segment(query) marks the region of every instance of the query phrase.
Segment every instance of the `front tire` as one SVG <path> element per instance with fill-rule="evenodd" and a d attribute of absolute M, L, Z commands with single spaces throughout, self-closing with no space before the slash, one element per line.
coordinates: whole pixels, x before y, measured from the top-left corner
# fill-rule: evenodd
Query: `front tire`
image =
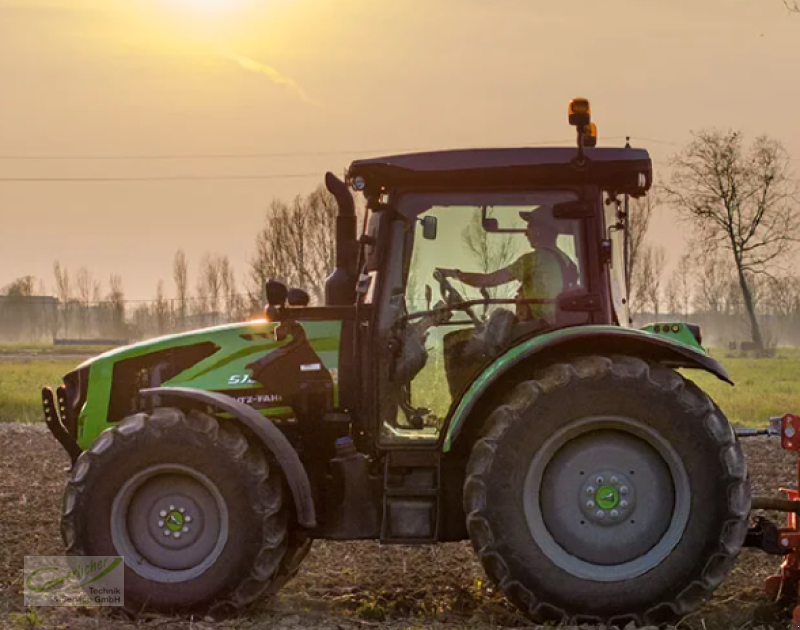
<path fill-rule="evenodd" d="M 744 456 L 725 417 L 703 392 L 674 371 L 633 358 L 586 357 L 547 368 L 536 379 L 519 383 L 505 403 L 492 413 L 483 434 L 474 447 L 468 466 L 464 495 L 469 535 L 486 571 L 513 603 L 538 621 L 566 621 L 611 625 L 668 623 L 697 608 L 720 583 L 732 566 L 746 534 L 751 497 Z"/>
<path fill-rule="evenodd" d="M 100 435 L 74 465 L 65 493 L 61 532 L 69 555 L 122 555 L 125 561 L 125 608 L 136 613 L 146 609 L 168 612 L 209 609 L 213 604 L 238 608 L 249 603 L 286 574 L 283 564 L 289 548 L 283 479 L 277 466 L 270 467 L 261 449 L 251 444 L 234 424 L 221 425 L 214 417 L 195 411 L 186 413 L 174 408 L 158 408 L 151 414 L 135 414 Z"/>

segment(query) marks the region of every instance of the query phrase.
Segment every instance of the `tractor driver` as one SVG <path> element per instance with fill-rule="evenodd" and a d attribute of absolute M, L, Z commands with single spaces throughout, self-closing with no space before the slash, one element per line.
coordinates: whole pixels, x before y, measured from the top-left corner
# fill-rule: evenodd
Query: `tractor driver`
<path fill-rule="evenodd" d="M 578 271 L 573 261 L 557 247 L 556 242 L 559 232 L 552 214 L 552 208 L 548 206 L 541 206 L 531 211 L 525 211 L 518 213 L 527 223 L 525 234 L 533 250 L 522 255 L 515 261 L 506 267 L 489 273 L 466 272 L 456 269 L 441 269 L 442 273 L 447 277 L 452 277 L 472 287 L 481 288 L 495 287 L 517 280 L 520 284 L 517 299 L 554 299 L 563 291 L 577 285 Z M 517 308 L 517 316 L 522 321 L 538 320 L 548 322 L 554 321 L 555 308 L 553 304 L 520 303 Z"/>

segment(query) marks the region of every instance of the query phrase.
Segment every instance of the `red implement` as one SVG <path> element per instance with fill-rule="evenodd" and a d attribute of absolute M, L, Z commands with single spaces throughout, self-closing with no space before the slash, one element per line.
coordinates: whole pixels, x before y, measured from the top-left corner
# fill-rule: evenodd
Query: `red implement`
<path fill-rule="evenodd" d="M 776 598 L 790 594 L 790 589 L 798 594 L 800 602 L 800 527 L 798 527 L 798 513 L 788 512 L 786 526 L 780 529 L 779 543 L 781 547 L 789 552 L 785 557 L 778 575 L 768 577 L 765 585 L 767 593 L 770 597 Z M 800 488 L 800 416 L 788 414 L 781 418 L 781 445 L 783 449 L 797 453 L 796 475 L 797 479 L 797 488 Z M 800 491 L 793 489 L 780 488 L 781 492 L 791 501 L 800 501 Z M 800 630 L 800 604 L 793 611 L 793 630 Z"/>

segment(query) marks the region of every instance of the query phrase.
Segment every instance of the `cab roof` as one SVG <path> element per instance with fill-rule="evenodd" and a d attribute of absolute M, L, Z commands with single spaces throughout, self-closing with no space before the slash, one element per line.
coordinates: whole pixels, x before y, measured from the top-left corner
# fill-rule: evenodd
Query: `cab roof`
<path fill-rule="evenodd" d="M 353 185 L 362 184 L 368 194 L 378 194 L 389 190 L 406 189 L 422 190 L 435 189 L 478 189 L 504 187 L 523 188 L 534 186 L 553 186 L 591 183 L 616 192 L 642 196 L 652 185 L 652 163 L 647 150 L 628 148 L 586 148 L 584 164 L 577 163 L 578 150 L 572 147 L 545 147 L 541 148 L 503 148 L 451 150 L 404 154 L 357 160 L 352 163 L 348 171 L 348 180 Z"/>

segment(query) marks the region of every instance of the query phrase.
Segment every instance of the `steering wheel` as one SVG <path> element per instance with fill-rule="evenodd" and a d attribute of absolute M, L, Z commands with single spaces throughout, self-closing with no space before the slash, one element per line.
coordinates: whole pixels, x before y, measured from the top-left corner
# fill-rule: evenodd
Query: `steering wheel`
<path fill-rule="evenodd" d="M 436 268 L 433 273 L 433 278 L 438 282 L 441 296 L 445 303 L 449 306 L 453 306 L 466 301 L 450 282 L 448 278 L 443 274 L 440 268 Z M 470 318 L 477 327 L 483 324 L 482 320 L 476 315 L 471 306 L 465 310 Z"/>

